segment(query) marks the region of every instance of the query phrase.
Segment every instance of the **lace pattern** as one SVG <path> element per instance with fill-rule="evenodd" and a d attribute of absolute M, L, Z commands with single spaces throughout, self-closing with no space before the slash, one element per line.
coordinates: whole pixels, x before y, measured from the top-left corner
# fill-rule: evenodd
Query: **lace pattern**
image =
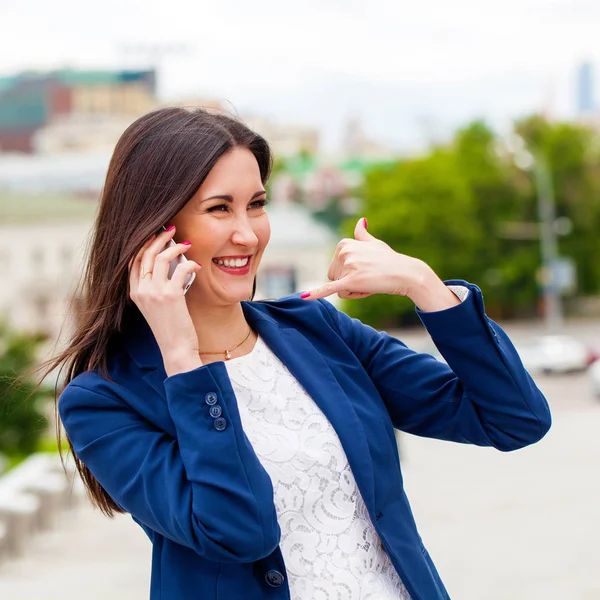
<path fill-rule="evenodd" d="M 337 434 L 323 413 L 288 370 L 259 337 L 251 354 L 225 362 L 236 395 L 244 431 L 273 483 L 275 505 L 282 533 L 281 547 L 287 571 L 292 600 L 411 600 L 384 549 L 372 524 Z"/>

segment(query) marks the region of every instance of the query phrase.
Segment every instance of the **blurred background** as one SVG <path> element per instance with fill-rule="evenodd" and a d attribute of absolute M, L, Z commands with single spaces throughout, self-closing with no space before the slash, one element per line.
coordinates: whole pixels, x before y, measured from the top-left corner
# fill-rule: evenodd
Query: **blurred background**
<path fill-rule="evenodd" d="M 57 463 L 52 392 L 49 385 L 30 396 L 36 379 L 10 384 L 67 340 L 72 327 L 68 308 L 84 263 L 86 245 L 112 149 L 121 133 L 135 118 L 161 105 L 201 106 L 237 115 L 271 142 L 276 161 L 269 187 L 272 238 L 259 272 L 257 297 L 276 297 L 322 284 L 337 241 L 351 234 L 357 218 L 367 216 L 370 231 L 398 251 L 426 260 L 443 279 L 463 278 L 481 286 L 488 314 L 509 332 L 525 364 L 550 402 L 555 425 L 541 443 L 511 455 L 403 436 L 399 439 L 407 490 L 423 537 L 454 600 L 591 600 L 600 598 L 598 569 L 600 526 L 600 125 L 600 4 L 592 0 L 426 0 L 416 3 L 375 0 L 307 0 L 299 5 L 268 0 L 207 2 L 28 0 L 0 0 L 0 447 L 0 599 L 146 599 L 148 592 L 149 544 L 126 516 L 110 522 L 89 508 L 77 482 L 67 483 Z M 386 295 L 347 303 L 331 298 L 341 309 L 442 360 L 407 300 Z"/>

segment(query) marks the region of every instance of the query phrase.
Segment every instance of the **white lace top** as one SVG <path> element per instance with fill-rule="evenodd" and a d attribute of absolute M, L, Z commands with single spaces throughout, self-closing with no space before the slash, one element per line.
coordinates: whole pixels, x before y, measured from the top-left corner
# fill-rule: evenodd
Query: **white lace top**
<path fill-rule="evenodd" d="M 258 457 L 273 482 L 275 506 L 282 534 L 281 547 L 287 571 L 292 600 L 411 600 L 384 549 L 372 524 L 337 434 L 322 412 L 288 370 L 259 337 L 251 353 L 225 362 L 238 402 L 243 428 Z"/>

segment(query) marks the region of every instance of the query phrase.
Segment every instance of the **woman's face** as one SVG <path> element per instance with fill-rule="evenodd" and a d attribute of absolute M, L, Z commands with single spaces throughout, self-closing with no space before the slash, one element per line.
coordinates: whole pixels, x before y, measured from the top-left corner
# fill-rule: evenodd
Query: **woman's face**
<path fill-rule="evenodd" d="M 254 279 L 265 248 L 270 238 L 270 224 L 265 208 L 266 196 L 257 161 L 249 149 L 237 147 L 231 150 L 220 158 L 193 197 L 171 221 L 176 227 L 175 242 L 190 241 L 192 246 L 185 256 L 201 264 L 202 268 L 188 294 L 200 298 L 203 303 L 215 305 L 225 305 L 247 300 L 251 294 Z"/>

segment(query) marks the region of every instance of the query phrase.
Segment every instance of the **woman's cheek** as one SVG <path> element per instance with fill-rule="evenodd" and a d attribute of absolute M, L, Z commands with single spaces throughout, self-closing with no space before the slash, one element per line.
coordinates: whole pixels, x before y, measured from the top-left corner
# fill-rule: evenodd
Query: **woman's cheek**
<path fill-rule="evenodd" d="M 261 232 L 259 236 L 260 239 L 264 247 L 265 246 L 266 246 L 270 239 L 271 232 L 270 223 L 267 217 L 264 219 L 265 223 L 262 226 Z"/>

